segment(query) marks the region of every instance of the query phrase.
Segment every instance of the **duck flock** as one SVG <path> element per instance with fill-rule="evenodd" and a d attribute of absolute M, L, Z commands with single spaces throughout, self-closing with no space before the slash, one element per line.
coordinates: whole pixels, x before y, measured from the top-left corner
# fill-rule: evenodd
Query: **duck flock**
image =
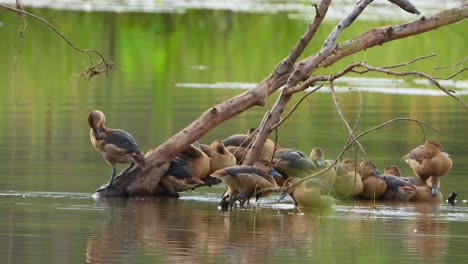
<path fill-rule="evenodd" d="M 452 167 L 452 160 L 437 140 L 429 140 L 409 151 L 403 158 L 413 171 L 416 176 L 408 177 L 401 177 L 400 169 L 395 165 L 388 166 L 382 175 L 370 160 L 359 161 L 347 158 L 338 162 L 325 159 L 324 150 L 318 147 L 313 148 L 308 156 L 296 149 L 281 147 L 276 143 L 268 139 L 264 145 L 257 161 L 252 165 L 241 165 L 254 138 L 255 129 L 250 129 L 247 134 L 235 134 L 223 140 L 215 140 L 209 145 L 194 143 L 173 159 L 167 172 L 162 176 L 157 192 L 177 197 L 179 192 L 203 186 L 209 186 L 223 182 L 226 187 L 220 202 L 223 207 L 230 208 L 237 203 L 242 206 L 252 198 L 260 199 L 280 190 L 279 201 L 288 195 L 292 198 L 297 207 L 325 208 L 332 205 L 339 199 L 347 198 L 360 199 L 373 199 L 411 201 L 429 201 L 438 202 L 442 201 L 442 194 L 439 189 L 440 185 L 439 177 L 448 174 Z M 112 129 L 104 126 L 105 116 L 100 110 L 93 110 L 88 116 L 91 143 L 112 168 L 112 175 L 108 184 L 100 188 L 98 192 L 112 186 L 114 178 L 126 175 L 129 171 L 137 166 L 144 168 L 145 162 L 143 153 L 138 147 L 134 139 L 129 133 L 119 129 Z M 116 164 L 130 164 L 116 177 Z"/>

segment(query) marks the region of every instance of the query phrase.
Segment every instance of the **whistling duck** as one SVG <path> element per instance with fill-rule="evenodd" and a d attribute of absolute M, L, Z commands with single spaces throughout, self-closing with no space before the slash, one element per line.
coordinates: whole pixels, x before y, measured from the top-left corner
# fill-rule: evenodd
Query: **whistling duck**
<path fill-rule="evenodd" d="M 391 175 L 400 177 L 401 176 L 401 172 L 399 167 L 396 165 L 389 165 L 391 166 L 387 166 L 384 170 L 384 175 Z"/>
<path fill-rule="evenodd" d="M 221 140 L 214 140 L 211 145 L 207 145 L 201 144 L 200 146 L 203 152 L 209 157 L 210 165 L 209 174 L 211 174 L 220 169 L 236 165 L 236 159 L 234 155 L 225 147 Z M 221 183 L 221 180 L 208 175 L 202 179 L 206 186 L 210 186 Z"/>
<path fill-rule="evenodd" d="M 179 154 L 177 155 L 185 161 L 191 172 L 193 177 L 200 179 L 202 179 L 208 175 L 210 170 L 210 160 L 208 156 L 202 151 L 199 143 L 195 142 L 188 147 Z"/>
<path fill-rule="evenodd" d="M 295 149 L 285 148 L 277 150 L 274 154 L 273 161 L 273 165 L 276 170 L 283 176 L 283 180 L 279 180 L 277 183 L 281 186 L 283 185 L 285 180 L 290 177 L 294 177 L 303 178 L 312 174 L 313 174 L 316 168 L 315 164 L 302 152 Z"/>
<path fill-rule="evenodd" d="M 336 203 L 336 199 L 329 195 L 331 191 L 329 184 L 324 181 L 320 179 L 312 178 L 298 184 L 297 184 L 300 178 L 294 177 L 289 177 L 284 183 L 283 188 L 286 188 L 286 191 L 283 191 L 280 195 L 278 202 L 282 200 L 288 193 L 294 201 L 295 206 L 302 208 L 326 208 L 331 206 Z"/>
<path fill-rule="evenodd" d="M 205 184 L 200 179 L 193 176 L 191 169 L 185 160 L 179 156 L 177 156 L 171 161 L 169 169 L 166 172 L 161 178 L 160 183 L 163 188 L 164 186 L 164 191 L 161 191 L 161 194 L 166 194 L 177 197 L 179 196 L 177 192 L 183 191 L 195 188 L 196 186 Z"/>
<path fill-rule="evenodd" d="M 236 158 L 232 153 L 228 151 L 221 140 L 214 140 L 210 146 L 201 144 L 201 148 L 204 153 L 208 155 L 210 161 L 210 165 L 209 174 L 211 174 L 214 172 L 223 168 L 232 166 L 236 165 Z"/>
<path fill-rule="evenodd" d="M 423 180 L 427 181 L 430 177 L 432 181 L 432 195 L 437 197 L 438 193 L 438 187 L 439 177 L 447 174 L 451 170 L 452 166 L 452 161 L 449 155 L 442 147 L 441 143 L 435 140 L 427 140 L 424 144 L 417 147 L 410 151 L 407 155 L 403 156 L 403 158 L 407 164 L 411 167 L 415 174 Z"/>
<path fill-rule="evenodd" d="M 223 195 L 221 202 L 221 205 L 226 205 L 227 202 L 230 208 L 238 200 L 241 206 L 255 194 L 257 199 L 271 194 L 271 192 L 266 192 L 259 195 L 258 191 L 267 188 L 276 187 L 276 182 L 274 177 L 281 177 L 281 175 L 273 169 L 270 162 L 263 160 L 257 160 L 253 166 L 241 165 L 237 165 L 221 169 L 210 175 L 221 180 L 226 184 L 226 191 Z"/>
<path fill-rule="evenodd" d="M 386 200 L 393 200 L 408 201 L 415 196 L 416 188 L 413 184 L 404 178 L 400 178 L 401 174 L 400 168 L 396 165 L 390 165 L 385 168 L 383 176 L 387 185 L 387 189 L 385 193 L 381 197 L 381 199 Z"/>
<path fill-rule="evenodd" d="M 414 177 L 404 177 L 403 179 L 409 182 L 414 186 L 415 190 L 415 195 L 409 200 L 411 201 L 426 202 L 440 202 L 443 200 L 443 196 L 441 192 L 437 189 L 437 194 L 433 195 L 431 186 L 428 186 L 427 182 L 416 176 L 412 176 Z"/>
<path fill-rule="evenodd" d="M 104 113 L 98 110 L 93 110 L 88 115 L 88 121 L 90 128 L 90 139 L 92 144 L 100 154 L 101 154 L 108 164 L 112 165 L 112 175 L 107 185 L 104 186 L 97 190 L 98 192 L 113 185 L 113 181 L 116 175 L 116 164 L 122 164 L 131 163 L 128 167 L 121 172 L 118 176 L 125 175 L 132 169 L 136 162 L 141 168 L 145 168 L 145 158 L 143 153 L 139 148 L 133 137 L 128 132 L 118 129 L 113 129 L 105 127 L 105 117 Z"/>
<path fill-rule="evenodd" d="M 237 134 L 230 136 L 222 141 L 228 151 L 232 153 L 236 158 L 238 164 L 242 164 L 243 160 L 247 154 L 247 150 L 252 147 L 253 141 L 255 136 L 254 133 L 257 130 L 254 128 L 250 128 L 247 134 Z M 275 148 L 279 148 L 279 146 L 269 139 L 267 139 L 259 155 L 259 159 L 267 160 L 271 160 L 274 152 Z"/>
<path fill-rule="evenodd" d="M 398 176 L 388 174 L 384 174 L 383 176 L 385 180 L 387 187 L 386 191 L 384 193 L 381 197 L 381 199 L 386 200 L 393 200 L 408 201 L 414 197 L 416 192 L 416 187 L 408 181 L 403 179 Z"/>
<path fill-rule="evenodd" d="M 376 168 L 374 164 L 370 160 L 366 160 L 360 163 L 362 182 L 363 180 L 364 190 L 360 195 L 365 198 L 370 199 L 376 199 L 383 195 L 387 189 L 387 185 L 383 177 Z"/>
<path fill-rule="evenodd" d="M 324 152 L 322 148 L 316 147 L 311 150 L 310 156 L 310 160 L 316 165 L 316 170 L 317 172 L 323 170 L 327 168 L 331 168 L 326 171 L 316 176 L 319 178 L 327 182 L 330 186 L 334 184 L 335 183 L 336 173 L 335 169 L 332 165 L 333 162 L 329 161 L 330 160 L 325 160 L 324 156 Z"/>
<path fill-rule="evenodd" d="M 364 187 L 361 177 L 360 172 L 359 174 L 360 169 L 359 165 L 357 165 L 355 160 L 348 158 L 336 164 L 336 173 L 335 182 L 333 188 L 337 194 L 347 196 L 352 196 L 360 194 L 363 191 Z"/>

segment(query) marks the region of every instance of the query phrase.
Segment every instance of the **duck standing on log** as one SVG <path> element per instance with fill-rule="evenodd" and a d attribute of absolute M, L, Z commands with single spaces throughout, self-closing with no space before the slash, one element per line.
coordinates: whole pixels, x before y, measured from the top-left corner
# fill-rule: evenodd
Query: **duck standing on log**
<path fill-rule="evenodd" d="M 451 170 L 452 166 L 452 161 L 449 155 L 442 147 L 441 143 L 435 140 L 427 140 L 424 144 L 417 147 L 410 151 L 407 155 L 403 156 L 403 158 L 407 164 L 411 167 L 415 174 L 425 182 L 430 178 L 432 182 L 432 195 L 437 197 L 438 191 L 439 177 L 447 174 Z"/>
<path fill-rule="evenodd" d="M 93 110 L 88 115 L 88 123 L 91 128 L 90 133 L 90 139 L 92 144 L 103 157 L 108 164 L 112 166 L 112 174 L 108 183 L 96 191 L 98 192 L 110 187 L 113 186 L 113 181 L 116 175 L 116 164 L 125 164 L 130 163 L 130 165 L 121 172 L 118 176 L 125 175 L 132 169 L 136 162 L 141 168 L 145 168 L 145 158 L 143 153 L 138 146 L 131 134 L 123 130 L 117 129 L 113 129 L 105 127 L 105 117 L 104 113 L 98 110 Z"/>

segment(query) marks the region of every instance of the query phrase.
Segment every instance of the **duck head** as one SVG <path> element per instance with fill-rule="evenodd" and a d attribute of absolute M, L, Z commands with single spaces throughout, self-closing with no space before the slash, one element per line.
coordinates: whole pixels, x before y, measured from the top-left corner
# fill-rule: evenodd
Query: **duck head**
<path fill-rule="evenodd" d="M 88 121 L 89 125 L 93 131 L 96 140 L 99 140 L 100 136 L 100 133 L 103 127 L 104 127 L 105 117 L 104 113 L 98 110 L 92 110 L 88 115 Z"/>
<path fill-rule="evenodd" d="M 320 166 L 322 167 L 325 166 L 324 152 L 323 149 L 319 148 L 320 147 L 316 147 L 314 148 L 313 148 L 310 154 L 310 159 L 314 162 L 315 162 Z"/>

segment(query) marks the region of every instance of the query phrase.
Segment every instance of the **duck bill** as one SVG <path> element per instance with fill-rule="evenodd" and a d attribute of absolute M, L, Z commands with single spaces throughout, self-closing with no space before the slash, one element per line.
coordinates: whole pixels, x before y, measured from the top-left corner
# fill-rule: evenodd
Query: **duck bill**
<path fill-rule="evenodd" d="M 432 196 L 437 196 L 438 194 L 438 182 L 439 180 L 437 176 L 431 176 L 432 183 L 432 187 L 431 190 Z"/>
<path fill-rule="evenodd" d="M 100 130 L 97 126 L 96 128 L 93 128 L 94 136 L 96 140 L 99 140 L 100 136 Z"/>
<path fill-rule="evenodd" d="M 282 179 L 284 178 L 282 176 L 276 169 L 272 168 L 268 171 L 269 174 L 275 178 Z"/>
<path fill-rule="evenodd" d="M 283 191 L 285 192 L 281 192 L 279 197 L 277 201 L 278 202 L 282 201 L 286 196 L 287 194 L 287 192 Z"/>
<path fill-rule="evenodd" d="M 325 162 L 323 157 L 321 157 L 317 160 L 317 164 L 322 167 L 325 166 Z"/>

